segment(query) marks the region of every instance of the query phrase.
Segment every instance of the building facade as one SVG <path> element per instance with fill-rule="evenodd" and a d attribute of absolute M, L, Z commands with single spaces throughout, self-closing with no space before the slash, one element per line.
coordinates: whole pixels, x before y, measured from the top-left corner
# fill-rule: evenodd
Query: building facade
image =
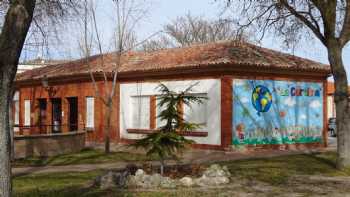
<path fill-rule="evenodd" d="M 125 54 L 120 61 L 114 54 L 103 55 L 104 65 L 100 63 L 101 56 L 94 56 L 86 60 L 80 60 L 41 68 L 25 72 L 17 77 L 16 86 L 19 92 L 18 131 L 19 135 L 80 131 L 86 131 L 86 141 L 103 142 L 107 110 L 101 99 L 96 94 L 96 86 L 100 96 L 109 92 L 112 85 L 113 71 L 117 62 L 122 62 L 118 67 L 118 72 L 112 111 L 112 141 L 116 143 L 128 143 L 156 130 L 163 124 L 157 117 L 161 110 L 157 105 L 159 94 L 158 86 L 161 82 L 174 92 L 182 91 L 192 84 L 196 84 L 191 94 L 204 96 L 208 98 L 202 105 L 183 106 L 184 119 L 202 125 L 198 131 L 180 133 L 196 142 L 195 147 L 215 149 L 227 149 L 238 147 L 302 147 L 326 145 L 327 111 L 327 78 L 330 73 L 330 66 L 241 42 L 221 42 L 217 43 L 201 44 L 185 48 L 168 49 L 147 53 L 136 52 Z M 95 76 L 96 84 L 92 83 L 89 70 Z M 104 80 L 103 70 L 108 81 Z"/>

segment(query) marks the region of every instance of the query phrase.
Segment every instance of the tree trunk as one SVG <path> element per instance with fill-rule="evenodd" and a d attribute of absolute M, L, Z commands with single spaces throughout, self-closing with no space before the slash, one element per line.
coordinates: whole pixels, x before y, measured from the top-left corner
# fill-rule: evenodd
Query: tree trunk
<path fill-rule="evenodd" d="M 14 155 L 14 121 L 13 114 L 14 116 L 13 109 L 14 104 L 13 102 L 13 98 L 14 94 L 12 93 L 15 91 L 12 91 L 11 96 L 9 111 L 9 121 L 10 137 L 10 157 L 11 161 L 13 161 L 15 156 Z"/>
<path fill-rule="evenodd" d="M 10 140 L 9 117 L 9 105 L 11 101 L 11 90 L 13 87 L 13 83 L 16 72 L 19 59 L 32 19 L 36 1 L 34 0 L 17 0 L 13 1 L 10 1 L 10 6 L 6 14 L 5 19 L 0 36 L 0 115 L 1 113 L 0 120 L 0 197 L 7 197 L 11 196 L 11 175 L 10 152 Z"/>
<path fill-rule="evenodd" d="M 164 173 L 165 161 L 162 159 L 160 161 L 160 173 L 163 177 Z"/>
<path fill-rule="evenodd" d="M 348 84 L 346 72 L 343 64 L 342 57 L 342 49 L 339 44 L 336 43 L 336 41 L 331 41 L 327 48 L 328 48 L 328 57 L 330 62 L 335 83 L 335 91 L 334 98 L 336 106 L 336 114 L 337 136 L 337 160 L 336 165 L 338 169 L 343 169 L 350 166 L 350 111 L 348 91 Z"/>
<path fill-rule="evenodd" d="M 106 154 L 110 153 L 110 136 L 111 124 L 111 120 L 112 110 L 113 104 L 112 99 L 109 98 L 106 107 L 107 107 L 106 112 L 106 116 L 105 133 L 105 152 Z"/>
<path fill-rule="evenodd" d="M 0 120 L 0 175 L 0 185 L 1 189 L 0 194 L 1 197 L 4 196 L 4 197 L 11 196 L 11 174 L 10 153 L 10 144 L 9 121 L 9 97 L 10 99 L 9 92 L 9 87 L 5 87 L 8 86 L 4 84 L 4 81 L 9 81 L 7 80 L 2 80 L 1 86 L 0 89 L 0 115 L 1 113 Z"/>

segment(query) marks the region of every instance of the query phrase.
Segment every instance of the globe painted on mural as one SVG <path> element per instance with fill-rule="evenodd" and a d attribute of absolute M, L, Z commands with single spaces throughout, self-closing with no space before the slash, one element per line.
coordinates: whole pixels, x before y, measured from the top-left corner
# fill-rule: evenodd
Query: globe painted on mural
<path fill-rule="evenodd" d="M 272 95 L 268 88 L 262 85 L 259 85 L 255 87 L 252 93 L 252 103 L 254 107 L 258 112 L 258 113 L 263 112 L 268 112 L 272 104 Z"/>

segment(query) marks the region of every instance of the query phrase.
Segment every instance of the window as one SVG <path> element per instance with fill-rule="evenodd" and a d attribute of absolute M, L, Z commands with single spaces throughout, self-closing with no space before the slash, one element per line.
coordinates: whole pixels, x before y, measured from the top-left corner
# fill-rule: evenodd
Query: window
<path fill-rule="evenodd" d="M 196 103 L 192 103 L 191 102 L 190 107 L 186 105 L 183 104 L 184 119 L 185 121 L 202 125 L 202 127 L 205 127 L 207 122 L 207 100 L 203 100 L 203 103 L 200 104 Z M 158 118 L 158 116 L 162 110 L 163 110 L 167 107 L 163 106 L 162 109 L 159 105 L 158 107 L 159 100 L 157 98 L 157 105 L 156 114 L 157 118 L 156 122 L 157 128 L 158 128 L 165 125 L 164 124 L 167 122 L 164 120 L 160 120 L 160 118 Z M 203 97 L 207 97 L 207 94 L 203 94 L 205 93 L 201 94 L 195 94 L 198 96 Z"/>
<path fill-rule="evenodd" d="M 192 123 L 201 124 L 203 128 L 204 126 L 205 128 L 207 121 L 207 100 L 203 100 L 202 103 L 191 103 L 190 106 L 184 105 L 184 117 L 185 121 Z M 206 97 L 208 95 L 204 94 L 198 94 L 198 96 L 202 97 Z"/>
<path fill-rule="evenodd" d="M 31 122 L 30 120 L 31 116 L 31 105 L 30 100 L 25 100 L 24 103 L 24 126 L 30 126 Z"/>
<path fill-rule="evenodd" d="M 14 123 L 15 125 L 19 125 L 19 93 L 17 90 L 14 95 L 13 101 L 14 105 Z"/>
<path fill-rule="evenodd" d="M 327 102 L 328 109 L 327 112 L 328 112 L 328 116 L 329 118 L 331 117 L 335 117 L 335 105 L 333 100 L 333 96 L 328 96 L 327 99 L 328 104 Z"/>
<path fill-rule="evenodd" d="M 14 123 L 15 125 L 19 125 L 19 101 L 14 101 Z"/>
<path fill-rule="evenodd" d="M 86 97 L 86 127 L 89 128 L 94 128 L 94 97 Z"/>
<path fill-rule="evenodd" d="M 162 111 L 166 109 L 166 106 L 164 106 L 160 107 L 159 104 L 159 97 L 157 97 L 156 100 L 156 127 L 159 128 L 163 126 L 165 126 L 166 122 L 166 120 L 162 120 L 158 117 L 161 112 Z"/>
<path fill-rule="evenodd" d="M 136 97 L 131 97 L 132 111 L 132 125 L 131 123 L 132 128 L 143 129 L 149 129 L 150 127 L 150 97 L 148 96 L 134 96 Z"/>

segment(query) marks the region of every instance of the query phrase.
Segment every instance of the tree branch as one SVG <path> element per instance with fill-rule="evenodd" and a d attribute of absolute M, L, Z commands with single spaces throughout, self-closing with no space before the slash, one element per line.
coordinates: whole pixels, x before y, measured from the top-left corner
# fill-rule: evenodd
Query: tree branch
<path fill-rule="evenodd" d="M 349 43 L 350 37 L 350 0 L 347 0 L 346 3 L 345 17 L 344 20 L 343 29 L 341 31 L 339 38 L 341 46 L 344 46 L 348 41 Z"/>
<path fill-rule="evenodd" d="M 318 29 L 311 21 L 301 14 L 285 0 L 280 0 L 280 3 L 292 14 L 298 19 L 306 25 L 316 36 L 322 43 L 326 45 L 327 44 L 326 40 L 324 36 Z"/>

